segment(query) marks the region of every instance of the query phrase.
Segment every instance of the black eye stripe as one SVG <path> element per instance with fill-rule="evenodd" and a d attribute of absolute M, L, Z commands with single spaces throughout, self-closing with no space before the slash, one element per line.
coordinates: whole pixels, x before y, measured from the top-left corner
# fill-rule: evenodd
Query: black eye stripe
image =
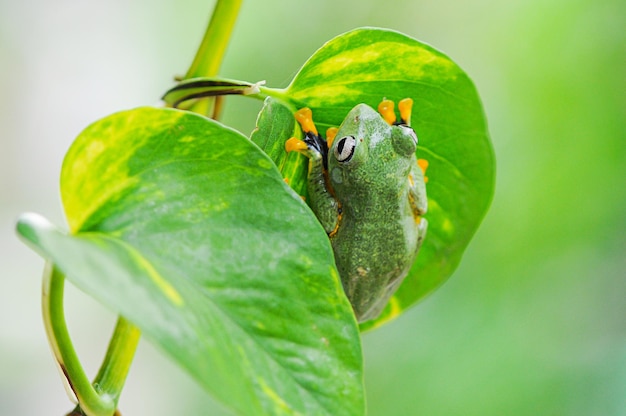
<path fill-rule="evenodd" d="M 342 138 L 338 144 L 338 151 L 340 154 L 343 153 L 343 149 L 346 139 L 344 138 L 343 140 Z"/>

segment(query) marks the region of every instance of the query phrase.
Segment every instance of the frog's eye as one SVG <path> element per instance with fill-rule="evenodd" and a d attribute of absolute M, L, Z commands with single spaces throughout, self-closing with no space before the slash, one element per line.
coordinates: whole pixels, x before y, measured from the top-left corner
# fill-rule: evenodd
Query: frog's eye
<path fill-rule="evenodd" d="M 410 136 L 416 144 L 418 143 L 418 139 L 416 134 L 414 130 L 410 126 L 404 125 L 399 125 L 399 126 L 402 130 L 404 134 Z"/>
<path fill-rule="evenodd" d="M 355 136 L 346 136 L 339 139 L 334 150 L 334 154 L 338 162 L 348 162 L 352 157 L 354 153 L 356 142 Z"/>

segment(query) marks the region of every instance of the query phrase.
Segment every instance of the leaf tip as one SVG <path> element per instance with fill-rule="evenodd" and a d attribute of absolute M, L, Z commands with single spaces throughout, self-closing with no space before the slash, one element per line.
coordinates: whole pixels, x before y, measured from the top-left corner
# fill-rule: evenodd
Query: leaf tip
<path fill-rule="evenodd" d="M 36 213 L 28 212 L 20 215 L 16 222 L 16 234 L 23 239 L 32 242 L 36 242 L 38 239 L 38 230 L 55 228 L 46 218 Z"/>

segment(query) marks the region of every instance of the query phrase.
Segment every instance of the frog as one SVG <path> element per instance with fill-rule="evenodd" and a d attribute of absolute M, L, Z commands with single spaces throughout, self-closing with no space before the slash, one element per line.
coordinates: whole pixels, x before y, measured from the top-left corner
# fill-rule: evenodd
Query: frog
<path fill-rule="evenodd" d="M 339 127 L 328 129 L 325 140 L 320 136 L 313 121 L 312 110 L 306 107 L 296 111 L 294 115 L 304 135 L 303 139 L 293 137 L 285 142 L 286 152 L 299 152 L 308 158 L 307 188 L 308 194 L 307 202 L 330 239 L 336 267 L 344 290 L 359 323 L 377 318 L 408 274 L 425 239 L 428 223 L 426 218 L 427 202 L 425 169 L 428 162 L 416 156 L 418 137 L 410 123 L 413 101 L 408 98 L 397 102 L 401 118 L 397 122 L 393 100 L 383 99 L 376 110 L 364 103 L 356 105 L 347 115 Z"/>

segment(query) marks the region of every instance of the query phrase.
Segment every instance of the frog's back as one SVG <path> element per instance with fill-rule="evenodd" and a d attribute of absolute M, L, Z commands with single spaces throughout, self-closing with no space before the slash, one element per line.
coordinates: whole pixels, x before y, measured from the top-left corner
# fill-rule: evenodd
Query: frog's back
<path fill-rule="evenodd" d="M 399 204 L 393 205 L 384 210 L 371 210 L 361 207 L 357 210 L 349 206 L 343 206 L 344 211 L 338 233 L 331 238 L 337 265 L 346 294 L 351 301 L 357 318 L 362 321 L 376 317 L 407 274 L 416 256 L 420 242 L 420 227 L 424 227 L 425 223 L 421 224 L 414 218 L 407 194 Z"/>

